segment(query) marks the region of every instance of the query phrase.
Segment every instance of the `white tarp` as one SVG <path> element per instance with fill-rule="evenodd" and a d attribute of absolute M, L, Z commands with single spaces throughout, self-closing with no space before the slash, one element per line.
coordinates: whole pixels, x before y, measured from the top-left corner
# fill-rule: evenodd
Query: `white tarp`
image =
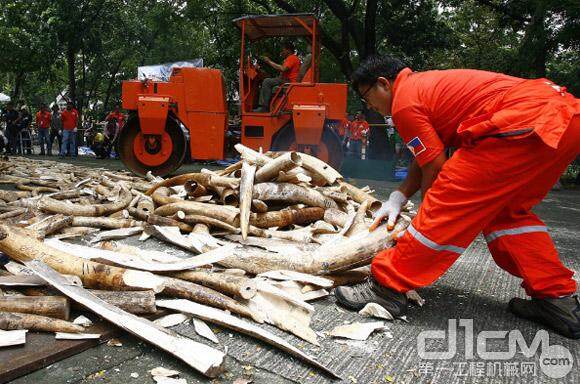
<path fill-rule="evenodd" d="M 144 66 L 138 67 L 138 79 L 141 80 L 148 79 L 158 81 L 168 81 L 171 74 L 173 68 L 192 67 L 203 67 L 203 59 L 192 59 L 194 60 L 184 61 L 154 65 Z"/>
<path fill-rule="evenodd" d="M 7 102 L 11 100 L 10 96 L 7 95 L 3 93 L 0 93 L 0 102 Z"/>

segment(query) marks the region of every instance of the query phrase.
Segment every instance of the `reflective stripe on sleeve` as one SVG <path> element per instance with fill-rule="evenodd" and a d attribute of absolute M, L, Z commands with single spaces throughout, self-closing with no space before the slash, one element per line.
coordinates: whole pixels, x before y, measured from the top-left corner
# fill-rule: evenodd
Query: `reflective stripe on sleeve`
<path fill-rule="evenodd" d="M 489 243 L 495 240 L 500 237 L 507 235 L 515 235 L 534 232 L 547 232 L 547 226 L 524 226 L 520 227 L 501 230 L 492 232 L 485 236 L 486 241 Z"/>
<path fill-rule="evenodd" d="M 462 254 L 465 250 L 465 248 L 460 247 L 452 245 L 441 245 L 434 242 L 429 239 L 415 229 L 411 224 L 406 230 L 419 242 L 425 246 L 434 250 L 439 251 L 448 251 L 457 253 Z"/>

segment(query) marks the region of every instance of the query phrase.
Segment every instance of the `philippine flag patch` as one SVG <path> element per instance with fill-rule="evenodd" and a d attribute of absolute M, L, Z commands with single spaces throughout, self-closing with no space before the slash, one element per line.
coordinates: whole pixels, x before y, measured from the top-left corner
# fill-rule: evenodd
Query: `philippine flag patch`
<path fill-rule="evenodd" d="M 418 136 L 416 137 L 415 137 L 406 144 L 406 145 L 415 157 L 417 156 L 426 150 L 426 148 Z"/>

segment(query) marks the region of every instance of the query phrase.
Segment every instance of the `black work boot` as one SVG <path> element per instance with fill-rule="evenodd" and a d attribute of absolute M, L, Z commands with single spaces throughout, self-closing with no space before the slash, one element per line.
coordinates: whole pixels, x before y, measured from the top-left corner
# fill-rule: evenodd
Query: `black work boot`
<path fill-rule="evenodd" d="M 389 288 L 382 286 L 371 276 L 364 281 L 358 284 L 351 286 L 343 286 L 336 288 L 334 293 L 338 303 L 349 309 L 360 311 L 367 303 L 375 303 L 383 307 L 394 317 L 399 317 L 405 315 L 407 310 L 407 299 L 406 295 L 395 291 Z"/>
<path fill-rule="evenodd" d="M 514 298 L 509 301 L 509 310 L 517 316 L 523 318 L 536 322 L 551 328 L 563 336 L 574 339 L 580 339 L 580 301 L 577 295 L 558 298 L 547 298 L 543 299 L 533 298 L 529 300 Z"/>

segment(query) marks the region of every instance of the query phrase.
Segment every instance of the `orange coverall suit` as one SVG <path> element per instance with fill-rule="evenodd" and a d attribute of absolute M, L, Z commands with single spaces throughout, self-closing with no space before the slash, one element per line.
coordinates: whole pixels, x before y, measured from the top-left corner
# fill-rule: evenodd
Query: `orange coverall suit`
<path fill-rule="evenodd" d="M 393 87 L 392 116 L 398 131 L 420 165 L 425 165 L 448 147 L 458 148 L 443 166 L 436 180 L 425 195 L 418 213 L 395 247 L 377 254 L 372 263 L 372 273 L 378 282 L 397 291 L 402 292 L 431 284 L 443 274 L 465 250 L 479 233 L 483 232 L 494 260 L 500 267 L 523 280 L 522 285 L 529 296 L 540 298 L 572 295 L 576 289 L 573 273 L 562 264 L 545 225 L 531 210 L 548 192 L 568 165 L 580 152 L 580 101 L 547 79 L 527 80 L 496 73 L 472 70 L 451 70 L 416 73 L 407 68 L 398 75 Z"/>

